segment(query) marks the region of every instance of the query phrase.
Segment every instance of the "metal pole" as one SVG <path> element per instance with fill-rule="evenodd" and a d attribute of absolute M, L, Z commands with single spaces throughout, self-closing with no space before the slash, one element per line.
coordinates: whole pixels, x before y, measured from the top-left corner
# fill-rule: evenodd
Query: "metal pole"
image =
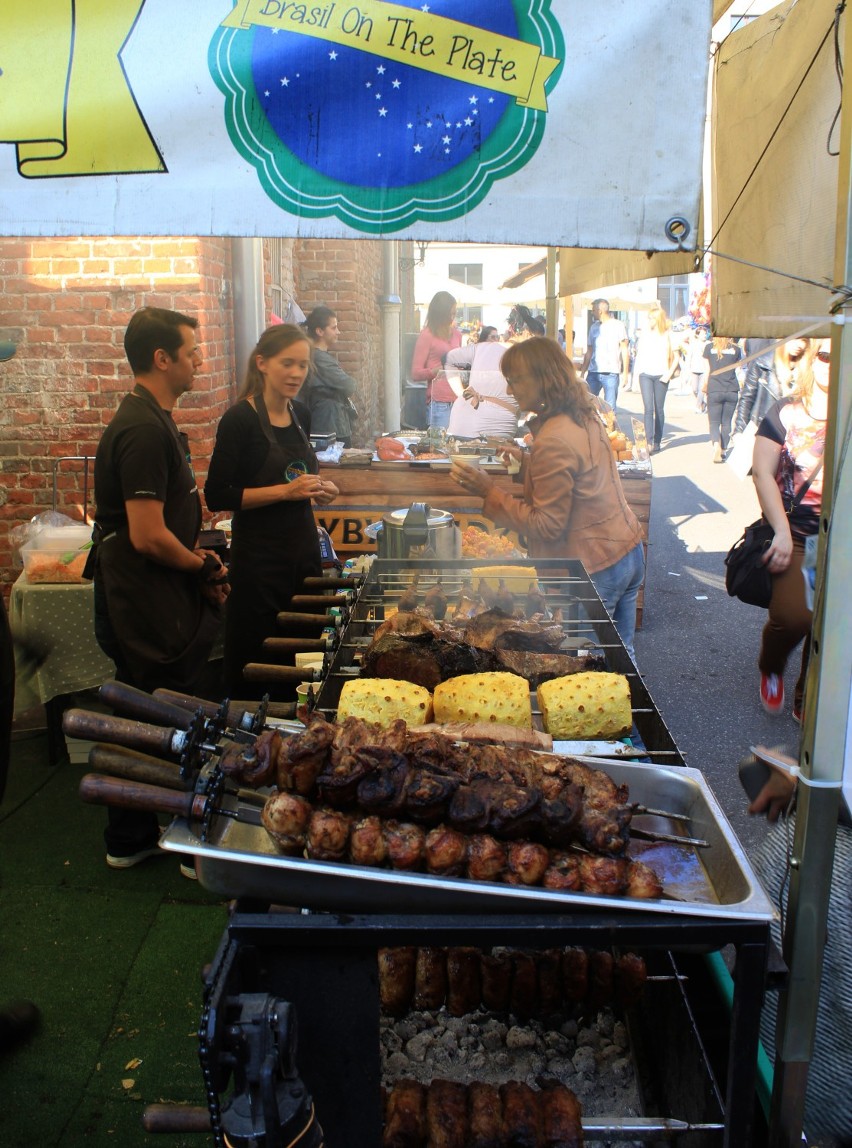
<path fill-rule="evenodd" d="M 546 332 L 550 338 L 557 338 L 558 323 L 559 301 L 557 290 L 557 280 L 558 248 L 548 246 L 546 254 L 545 275 Z"/>
<path fill-rule="evenodd" d="M 233 312 L 234 334 L 235 374 L 239 384 L 243 380 L 249 355 L 266 325 L 264 308 L 262 240 L 255 238 L 233 238 L 232 243 L 232 268 L 234 301 Z"/>
<path fill-rule="evenodd" d="M 852 617 L 847 600 L 852 578 L 852 532 L 848 528 L 852 511 L 852 473 L 846 454 L 852 410 L 852 332 L 847 325 L 852 307 L 844 306 L 839 313 L 842 324 L 834 329 L 818 566 L 823 585 L 816 597 L 800 762 L 803 775 L 799 787 L 788 918 L 782 948 L 791 973 L 779 1000 L 775 1075 L 770 1115 L 769 1143 L 774 1148 L 790 1148 L 801 1143 L 809 1063 L 813 1052 L 834 852 L 852 680 Z M 852 104 L 847 84 L 843 86 L 836 239 L 835 283 L 848 284 L 852 278 L 852 249 L 850 243 L 850 164 L 852 160 Z M 845 18 L 845 60 L 852 58 L 852 20 Z"/>
<path fill-rule="evenodd" d="M 401 397 L 402 381 L 401 358 L 401 300 L 399 291 L 398 240 L 387 240 L 383 246 L 383 292 L 380 302 L 382 314 L 383 344 L 383 382 L 384 392 L 383 415 L 384 423 L 378 430 L 392 431 L 401 427 Z"/>

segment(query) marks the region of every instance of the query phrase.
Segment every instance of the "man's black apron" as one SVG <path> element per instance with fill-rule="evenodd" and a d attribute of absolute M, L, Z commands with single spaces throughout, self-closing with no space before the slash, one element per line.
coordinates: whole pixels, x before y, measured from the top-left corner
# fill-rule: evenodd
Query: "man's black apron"
<path fill-rule="evenodd" d="M 246 663 L 270 661 L 262 652 L 262 643 L 268 637 L 288 635 L 275 624 L 278 613 L 289 609 L 292 596 L 302 590 L 304 577 L 322 574 L 317 528 L 309 499 L 280 502 L 246 511 L 239 511 L 233 516 L 230 571 L 231 591 L 227 606 L 225 636 L 225 671 L 226 693 L 235 699 L 258 698 L 268 691 L 274 700 L 295 698 L 295 688 L 244 682 L 242 672 Z M 319 473 L 318 461 L 291 405 L 292 432 L 286 445 L 280 443 L 274 432 L 261 394 L 254 396 L 255 410 L 270 448 L 265 460 L 250 482 L 251 487 L 264 487 L 289 481 L 300 473 Z"/>
<path fill-rule="evenodd" d="M 194 694 L 221 624 L 221 613 L 202 597 L 197 577 L 163 565 L 139 553 L 131 544 L 127 522 L 99 541 L 97 548 L 97 573 L 106 595 L 109 621 L 133 684 L 149 692 L 161 687 Z M 154 408 L 170 434 L 175 436 L 183 462 L 178 480 L 180 493 L 164 502 L 164 524 L 189 550 L 195 548 L 201 523 L 201 502 L 186 446 L 171 417 L 146 392 L 140 396 Z"/>

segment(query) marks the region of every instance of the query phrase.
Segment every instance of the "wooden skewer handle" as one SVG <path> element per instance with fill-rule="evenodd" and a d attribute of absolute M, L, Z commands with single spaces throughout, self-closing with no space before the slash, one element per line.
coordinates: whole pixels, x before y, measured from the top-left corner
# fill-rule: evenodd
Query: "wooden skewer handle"
<path fill-rule="evenodd" d="M 187 787 L 181 778 L 178 765 L 121 746 L 96 744 L 89 751 L 88 762 L 91 769 L 101 774 L 182 791 L 186 791 Z"/>
<path fill-rule="evenodd" d="M 327 610 L 333 607 L 343 607 L 347 605 L 350 600 L 344 595 L 338 595 L 334 596 L 324 595 L 294 595 L 291 599 L 291 606 L 296 607 L 318 607 L 324 610 Z"/>
<path fill-rule="evenodd" d="M 171 702 L 178 707 L 195 712 L 200 708 L 206 717 L 214 718 L 219 712 L 219 703 L 212 701 L 182 694 L 162 688 L 154 690 L 154 696 Z M 261 703 L 257 700 L 242 700 L 232 699 L 229 704 L 227 718 L 228 725 L 233 728 L 239 727 L 244 713 L 255 714 Z M 295 703 L 271 703 L 267 704 L 267 715 L 271 718 L 288 719 L 295 717 Z"/>
<path fill-rule="evenodd" d="M 357 589 L 360 583 L 360 579 L 341 577 L 336 577 L 308 576 L 303 581 L 303 587 L 305 590 L 338 589 L 348 589 L 353 590 Z"/>
<path fill-rule="evenodd" d="M 326 628 L 334 627 L 340 622 L 338 618 L 327 614 L 292 612 L 279 612 L 276 616 L 276 624 L 283 629 L 290 626 L 297 626 L 320 631 Z"/>
<path fill-rule="evenodd" d="M 143 721 L 184 730 L 189 728 L 193 717 L 192 713 L 174 704 L 124 683 L 115 681 L 106 681 L 99 690 L 99 698 L 117 712 Z"/>
<path fill-rule="evenodd" d="M 88 803 L 143 810 L 179 816 L 202 818 L 206 798 L 200 795 L 172 790 L 139 782 L 135 782 L 94 774 L 86 774 L 81 780 L 79 790 L 80 798 Z"/>
<path fill-rule="evenodd" d="M 258 663 L 247 663 L 243 669 L 243 677 L 248 681 L 259 682 L 299 684 L 310 680 L 312 671 L 307 667 L 297 667 Z"/>
<path fill-rule="evenodd" d="M 144 1129 L 151 1133 L 211 1133 L 211 1124 L 209 1112 L 206 1107 L 180 1104 L 150 1104 L 144 1109 L 142 1120 Z"/>
<path fill-rule="evenodd" d="M 112 742 L 132 748 L 152 752 L 157 756 L 168 757 L 180 752 L 177 745 L 178 733 L 175 729 L 146 724 L 138 721 L 74 708 L 65 712 L 62 721 L 63 731 L 72 737 L 100 742 Z M 184 736 L 181 730 L 179 737 Z"/>

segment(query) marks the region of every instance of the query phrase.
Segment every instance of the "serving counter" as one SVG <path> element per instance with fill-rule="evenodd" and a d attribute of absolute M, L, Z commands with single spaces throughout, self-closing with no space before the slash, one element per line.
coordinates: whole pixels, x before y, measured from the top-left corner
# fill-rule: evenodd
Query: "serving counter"
<path fill-rule="evenodd" d="M 321 471 L 339 487 L 340 495 L 333 503 L 315 511 L 316 521 L 328 531 L 338 556 L 344 559 L 359 554 L 376 552 L 376 543 L 366 534 L 366 527 L 380 520 L 384 513 L 421 501 L 452 514 L 461 528 L 474 525 L 494 534 L 506 534 L 518 541 L 511 532 L 498 527 L 482 514 L 482 499 L 464 491 L 450 478 L 448 465 L 399 462 L 374 463 L 368 467 L 321 465 Z M 619 471 L 626 498 L 642 527 L 643 542 L 647 545 L 651 503 L 651 471 L 649 467 L 619 467 Z M 486 470 L 500 487 L 518 492 L 518 487 L 503 466 L 487 466 Z M 641 626 L 644 601 L 644 584 L 639 595 L 637 611 L 637 626 Z"/>

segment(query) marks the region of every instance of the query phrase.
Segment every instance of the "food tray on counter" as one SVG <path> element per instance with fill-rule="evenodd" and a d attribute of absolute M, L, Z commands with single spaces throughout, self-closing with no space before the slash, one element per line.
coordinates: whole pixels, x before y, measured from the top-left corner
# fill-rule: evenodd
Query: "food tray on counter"
<path fill-rule="evenodd" d="M 563 912 L 579 909 L 622 910 L 739 920 L 772 920 L 776 915 L 729 823 L 699 770 L 680 767 L 674 769 L 589 758 L 576 758 L 629 786 L 631 802 L 688 816 L 688 823 L 654 817 L 654 829 L 704 839 L 706 848 L 632 840 L 630 855 L 651 865 L 662 881 L 665 896 L 658 899 L 641 899 L 557 891 L 428 874 L 305 859 L 280 854 L 258 820 L 259 806 L 232 795 L 222 800 L 222 808 L 240 815 L 243 821 L 220 815 L 213 818 L 208 841 L 202 842 L 185 819 L 176 818 L 160 838 L 163 849 L 194 856 L 200 882 L 211 892 L 229 898 L 247 897 L 287 905 L 337 912 L 427 913 L 432 912 Z M 637 826 L 650 820 L 635 817 Z"/>

